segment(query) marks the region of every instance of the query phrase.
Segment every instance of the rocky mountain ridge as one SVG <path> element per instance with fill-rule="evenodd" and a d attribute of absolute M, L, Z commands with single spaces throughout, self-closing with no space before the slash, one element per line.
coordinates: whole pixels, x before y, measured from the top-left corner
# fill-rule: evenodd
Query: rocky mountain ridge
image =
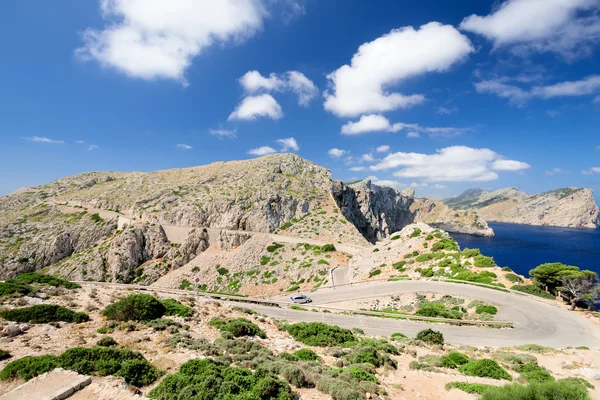
<path fill-rule="evenodd" d="M 457 197 L 441 200 L 448 206 L 457 210 L 475 211 L 489 221 L 545 226 L 554 226 L 578 228 L 600 228 L 599 210 L 594 199 L 592 188 L 562 188 L 538 194 L 529 195 L 513 187 L 509 187 L 495 191 L 486 191 L 479 189 L 469 189 Z"/>

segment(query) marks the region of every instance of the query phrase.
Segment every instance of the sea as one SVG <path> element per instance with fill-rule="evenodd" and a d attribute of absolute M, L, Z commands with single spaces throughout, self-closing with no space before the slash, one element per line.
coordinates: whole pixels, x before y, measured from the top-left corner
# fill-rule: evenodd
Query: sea
<path fill-rule="evenodd" d="M 495 233 L 495 237 L 490 238 L 478 237 L 470 235 L 453 233 L 452 235 L 462 248 L 479 248 L 482 254 L 493 257 L 497 265 L 503 267 L 508 266 L 517 273 L 526 276 L 530 270 L 541 264 L 551 262 L 558 262 L 594 271 L 600 274 L 600 229 L 580 229 L 553 227 L 546 227 L 501 223 L 488 223 Z"/>

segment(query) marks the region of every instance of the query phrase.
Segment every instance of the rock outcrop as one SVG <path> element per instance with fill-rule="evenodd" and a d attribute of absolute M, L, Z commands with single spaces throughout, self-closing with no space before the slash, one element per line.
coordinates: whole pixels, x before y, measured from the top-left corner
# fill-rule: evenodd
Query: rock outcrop
<path fill-rule="evenodd" d="M 539 194 L 531 195 L 521 192 L 514 188 L 506 188 L 491 192 L 475 189 L 469 190 L 457 197 L 443 200 L 443 202 L 454 209 L 476 211 L 488 221 L 545 226 L 554 226 L 578 228 L 600 228 L 599 209 L 595 202 L 592 189 L 583 188 L 563 188 Z"/>
<path fill-rule="evenodd" d="M 493 231 L 488 227 L 486 222 L 475 213 L 453 211 L 443 204 L 433 199 L 415 199 L 413 190 L 401 192 L 389 187 L 376 186 L 369 179 L 351 185 L 347 185 L 339 181 L 334 182 L 332 188 L 333 195 L 342 213 L 363 235 L 366 239 L 373 243 L 401 230 L 406 226 L 415 222 L 423 222 L 435 227 L 439 227 L 450 232 L 457 232 L 483 236 L 493 236 Z"/>

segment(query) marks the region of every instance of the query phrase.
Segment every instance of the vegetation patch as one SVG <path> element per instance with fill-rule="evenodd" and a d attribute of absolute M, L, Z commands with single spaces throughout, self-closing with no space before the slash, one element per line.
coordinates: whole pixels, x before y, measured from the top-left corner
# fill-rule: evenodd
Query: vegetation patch
<path fill-rule="evenodd" d="M 485 390 L 482 395 L 481 400 L 577 400 L 592 400 L 584 387 L 580 385 L 568 382 L 551 381 L 539 384 L 532 384 L 526 385 L 516 384 L 507 385 L 500 387 L 491 387 Z"/>
<path fill-rule="evenodd" d="M 152 296 L 147 294 L 132 294 L 106 307 L 102 312 L 103 315 L 110 320 L 123 321 L 135 321 L 152 320 L 160 318 L 165 314 L 166 308 L 162 303 Z"/>
<path fill-rule="evenodd" d="M 190 317 L 195 311 L 190 307 L 186 306 L 182 304 L 178 301 L 174 299 L 169 298 L 169 299 L 160 300 L 160 303 L 165 307 L 165 311 L 164 315 L 169 316 Z"/>
<path fill-rule="evenodd" d="M 536 285 L 531 284 L 529 285 L 515 285 L 510 288 L 514 290 L 544 298 L 549 299 L 554 299 L 555 297 L 554 296 L 543 289 Z"/>
<path fill-rule="evenodd" d="M 427 329 L 420 331 L 415 338 L 429 344 L 440 345 L 444 345 L 444 338 L 441 332 L 430 329 Z"/>
<path fill-rule="evenodd" d="M 458 352 L 450 352 L 443 356 L 440 360 L 443 366 L 446 368 L 456 369 L 461 366 L 468 363 L 470 361 L 469 357 L 465 354 Z"/>
<path fill-rule="evenodd" d="M 86 313 L 80 312 L 76 312 L 61 306 L 44 304 L 29 307 L 12 309 L 8 310 L 0 311 L 0 317 L 10 321 L 25 323 L 30 323 L 37 324 L 61 321 L 66 322 L 80 323 L 89 321 L 89 317 Z"/>
<path fill-rule="evenodd" d="M 333 325 L 329 325 L 317 322 L 313 322 L 309 323 L 300 323 L 285 325 L 284 330 L 288 332 L 292 337 L 300 342 L 310 346 L 326 347 L 329 346 L 340 346 L 350 342 L 357 342 L 356 338 L 350 330 Z"/>
<path fill-rule="evenodd" d="M 451 382 L 445 385 L 446 390 L 457 389 L 463 391 L 467 393 L 481 395 L 487 390 L 491 387 L 495 387 L 493 385 L 481 384 L 474 383 L 458 382 Z"/>
<path fill-rule="evenodd" d="M 490 359 L 482 359 L 480 360 L 472 361 L 459 367 L 459 371 L 464 374 L 470 376 L 482 377 L 486 377 L 494 379 L 502 379 L 512 381 L 512 376 L 495 361 Z"/>
<path fill-rule="evenodd" d="M 218 329 L 226 336 L 236 337 L 249 336 L 256 336 L 264 339 L 268 338 L 265 332 L 261 330 L 259 326 L 244 318 L 241 318 L 226 320 L 215 318 L 209 322 L 209 325 Z"/>

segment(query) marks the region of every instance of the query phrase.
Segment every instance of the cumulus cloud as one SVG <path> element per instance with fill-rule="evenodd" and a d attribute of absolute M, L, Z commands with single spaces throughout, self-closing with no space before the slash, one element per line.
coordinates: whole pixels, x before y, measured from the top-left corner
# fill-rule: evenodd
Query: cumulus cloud
<path fill-rule="evenodd" d="M 359 161 L 362 162 L 373 162 L 374 160 L 374 158 L 372 154 L 370 153 L 366 153 L 361 156 Z"/>
<path fill-rule="evenodd" d="M 362 44 L 352 58 L 350 65 L 344 65 L 327 76 L 331 86 L 331 92 L 325 92 L 325 109 L 339 116 L 357 116 L 361 114 L 381 112 L 410 107 L 423 102 L 426 98 L 421 94 L 408 95 L 388 91 L 391 86 L 397 85 L 410 78 L 432 72 L 443 72 L 464 59 L 474 50 L 468 38 L 450 25 L 443 25 L 437 22 L 430 22 L 416 30 L 412 27 L 396 29 L 370 42 Z"/>
<path fill-rule="evenodd" d="M 360 120 L 356 122 L 349 122 L 342 126 L 341 133 L 345 135 L 358 135 L 364 133 L 378 131 L 396 132 L 401 129 L 401 124 L 390 124 L 389 120 L 381 115 L 372 114 L 361 116 Z"/>
<path fill-rule="evenodd" d="M 87 149 L 89 151 L 95 150 L 99 148 L 99 146 L 94 144 L 92 144 L 88 146 Z"/>
<path fill-rule="evenodd" d="M 406 137 L 412 139 L 416 138 L 420 138 L 421 135 L 417 132 L 413 131 L 406 133 Z"/>
<path fill-rule="evenodd" d="M 64 144 L 64 140 L 54 140 L 46 137 L 42 137 L 35 136 L 31 137 L 26 137 L 22 138 L 33 142 L 43 143 L 58 144 Z"/>
<path fill-rule="evenodd" d="M 295 138 L 291 137 L 290 138 L 278 139 L 277 141 L 281 146 L 281 152 L 294 151 L 298 151 L 299 147 Z"/>
<path fill-rule="evenodd" d="M 438 107 L 437 112 L 437 114 L 444 115 L 450 115 L 454 113 L 458 112 L 458 108 L 456 107 L 449 108 L 441 106 L 442 107 Z"/>
<path fill-rule="evenodd" d="M 308 106 L 311 100 L 318 94 L 318 90 L 314 83 L 303 74 L 297 71 L 287 71 L 282 78 L 273 72 L 267 77 L 262 76 L 259 71 L 254 70 L 246 73 L 239 81 L 244 90 L 249 93 L 265 92 L 280 91 L 290 91 L 297 95 L 299 104 L 304 107 Z"/>
<path fill-rule="evenodd" d="M 333 148 L 328 151 L 329 156 L 333 158 L 339 158 L 346 154 L 347 152 L 348 151 L 336 148 Z"/>
<path fill-rule="evenodd" d="M 278 152 L 276 150 L 269 146 L 260 146 L 262 147 L 255 148 L 248 151 L 248 154 L 258 156 L 262 156 Z"/>
<path fill-rule="evenodd" d="M 250 37 L 262 28 L 263 19 L 267 16 L 267 11 L 260 0 L 169 0 L 100 0 L 101 14 L 107 25 L 101 30 L 89 28 L 83 34 L 83 46 L 76 50 L 76 54 L 85 60 L 96 60 L 101 66 L 112 68 L 129 76 L 148 80 L 160 78 L 173 79 L 186 84 L 185 73 L 193 59 L 213 44 L 235 42 L 241 42 Z"/>
<path fill-rule="evenodd" d="M 192 146 L 185 144 L 177 144 L 176 147 L 183 150 L 188 150 L 192 149 Z"/>
<path fill-rule="evenodd" d="M 593 167 L 586 170 L 582 171 L 582 174 L 587 175 L 600 174 L 600 167 Z"/>
<path fill-rule="evenodd" d="M 76 143 L 79 144 L 83 144 L 86 142 L 82 140 L 76 140 Z"/>
<path fill-rule="evenodd" d="M 511 104 L 521 106 L 533 98 L 548 99 L 558 97 L 573 97 L 591 95 L 600 92 L 600 75 L 592 75 L 580 80 L 574 81 L 567 81 L 545 86 L 540 85 L 524 89 L 513 84 L 507 83 L 508 79 L 498 79 L 486 80 L 475 83 L 476 90 L 481 93 L 490 93 L 509 100 Z"/>
<path fill-rule="evenodd" d="M 220 138 L 226 137 L 231 138 L 236 138 L 236 130 L 234 129 L 229 129 L 231 130 L 225 129 L 220 128 L 218 129 L 209 129 L 209 133 L 212 135 L 218 136 Z"/>
<path fill-rule="evenodd" d="M 355 166 L 350 168 L 349 169 L 349 170 L 355 172 L 364 171 L 366 168 L 363 166 Z"/>
<path fill-rule="evenodd" d="M 428 187 L 428 184 L 426 183 L 421 182 L 421 183 L 414 182 L 410 184 L 410 187 L 415 188 L 424 187 Z"/>
<path fill-rule="evenodd" d="M 373 171 L 388 170 L 403 167 L 392 175 L 397 177 L 418 178 L 431 182 L 467 182 L 489 181 L 498 179 L 498 171 L 518 171 L 530 168 L 529 164 L 506 159 L 490 149 L 477 149 L 464 146 L 454 146 L 441 149 L 434 154 L 409 153 L 399 152 L 390 154 L 378 163 L 369 167 Z"/>
<path fill-rule="evenodd" d="M 526 55 L 533 51 L 540 52 L 550 51 L 560 53 L 568 59 L 572 59 L 582 55 L 589 54 L 595 44 L 600 38 L 600 18 L 595 10 L 600 4 L 600 0 L 507 0 L 489 15 L 483 16 L 472 15 L 464 19 L 460 25 L 461 29 L 482 35 L 494 42 L 495 47 L 511 46 L 512 53 Z"/>
<path fill-rule="evenodd" d="M 376 148 L 376 151 L 380 153 L 386 153 L 390 151 L 390 146 L 388 145 L 383 145 Z"/>
<path fill-rule="evenodd" d="M 553 176 L 557 175 L 566 174 L 570 172 L 568 171 L 566 171 L 560 168 L 553 168 L 553 169 L 545 171 L 544 175 L 545 174 L 547 176 Z"/>
<path fill-rule="evenodd" d="M 247 96 L 242 101 L 230 115 L 229 114 L 228 120 L 254 120 L 258 117 L 265 117 L 273 119 L 279 119 L 283 117 L 283 113 L 280 105 L 270 94 L 263 94 L 256 96 Z"/>

